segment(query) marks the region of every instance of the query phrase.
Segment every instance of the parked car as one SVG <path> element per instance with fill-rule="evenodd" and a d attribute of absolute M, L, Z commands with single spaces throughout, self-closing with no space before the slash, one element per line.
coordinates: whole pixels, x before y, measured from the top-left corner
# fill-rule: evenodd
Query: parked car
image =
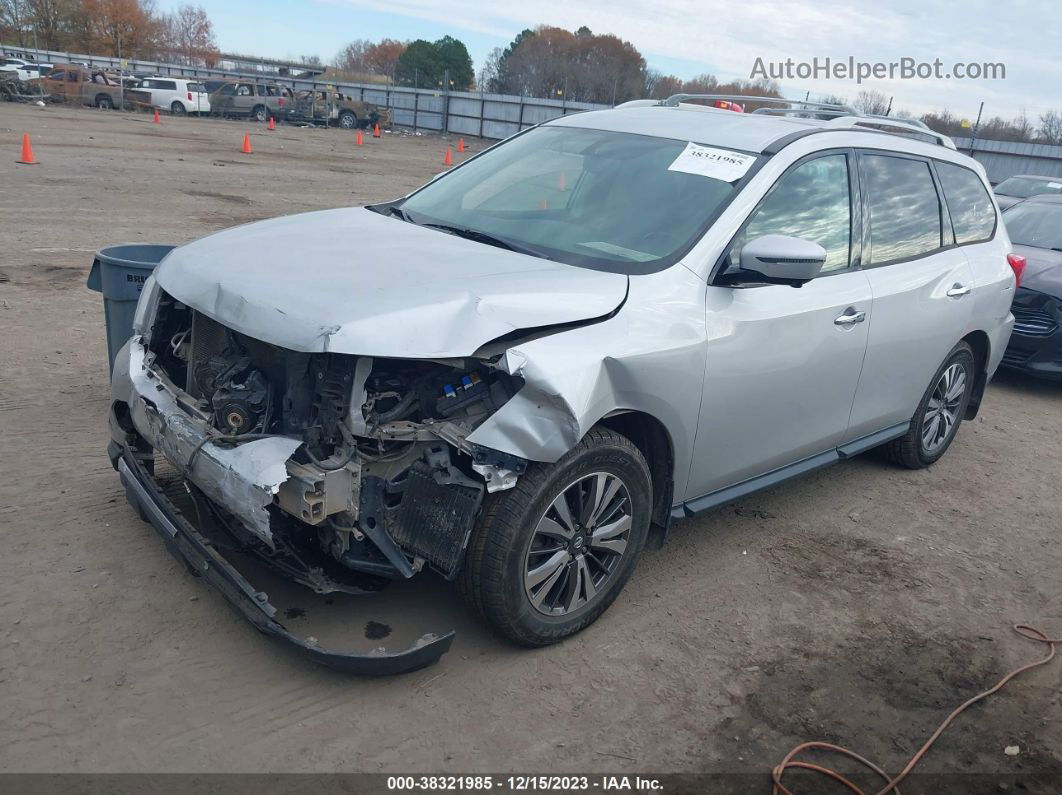
<path fill-rule="evenodd" d="M 648 540 L 662 541 L 669 524 L 875 447 L 902 467 L 923 468 L 943 457 L 963 420 L 974 417 L 1011 334 L 1015 260 L 982 167 L 942 136 L 892 120 L 872 123 L 933 142 L 863 128 L 864 119 L 817 121 L 692 106 L 677 101 L 564 116 L 515 135 L 396 201 L 266 220 L 223 231 L 173 250 L 145 283 L 131 338 L 113 362 L 110 456 L 134 504 L 191 567 L 223 590 L 254 623 L 326 663 L 377 674 L 427 664 L 447 650 L 453 634 L 435 632 L 405 651 L 351 657 L 306 644 L 278 624 L 266 599 L 203 540 L 208 531 L 317 590 L 371 590 L 429 569 L 458 582 L 471 607 L 502 635 L 529 647 L 557 642 L 595 622 L 621 591 Z M 152 474 L 155 453 L 171 461 L 214 523 L 201 532 L 173 508 Z"/>
<path fill-rule="evenodd" d="M 1004 366 L 1049 379 L 1062 379 L 1062 260 L 1062 196 L 1038 195 L 1013 206 L 1004 212 L 1003 218 L 1016 253 L 1024 257 L 1026 264 L 1021 282 L 1015 293 L 1012 311 L 1015 318 L 1014 330 L 1002 362 Z"/>
<path fill-rule="evenodd" d="M 183 115 L 187 113 L 205 114 L 210 112 L 210 99 L 202 82 L 179 78 L 162 77 L 148 77 L 140 80 L 137 89 L 149 93 L 151 106 L 168 111 L 176 115 Z"/>
<path fill-rule="evenodd" d="M 14 72 L 19 80 L 26 81 L 38 78 L 52 69 L 52 64 L 38 64 L 33 62 L 29 62 L 16 58 L 4 58 L 0 63 L 0 71 L 7 72 Z"/>
<path fill-rule="evenodd" d="M 66 64 L 52 69 L 38 80 L 44 91 L 53 101 L 90 105 L 105 109 L 115 108 L 122 105 L 122 87 L 116 78 L 99 69 L 91 69 L 70 64 Z"/>
<path fill-rule="evenodd" d="M 390 120 L 387 110 L 370 103 L 361 102 L 353 97 L 337 91 L 321 90 L 305 90 L 297 93 L 287 112 L 286 120 L 291 122 L 338 126 L 345 129 L 369 128 L 379 123 L 388 124 Z"/>
<path fill-rule="evenodd" d="M 274 84 L 247 81 L 233 81 L 224 83 L 209 95 L 212 113 L 229 117 L 249 117 L 257 121 L 264 122 L 271 117 L 278 119 L 283 117 L 293 98 L 292 89 Z"/>
<path fill-rule="evenodd" d="M 1046 194 L 1057 194 L 1062 193 L 1062 177 L 1052 177 L 1029 175 L 1015 175 L 995 185 L 994 192 L 998 203 L 1001 209 L 1006 209 L 1029 197 Z"/>

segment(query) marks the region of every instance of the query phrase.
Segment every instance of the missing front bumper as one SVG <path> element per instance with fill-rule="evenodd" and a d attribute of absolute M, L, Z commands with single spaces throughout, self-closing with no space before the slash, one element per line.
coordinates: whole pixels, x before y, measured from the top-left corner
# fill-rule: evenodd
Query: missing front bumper
<path fill-rule="evenodd" d="M 294 635 L 274 618 L 276 610 L 264 592 L 258 591 L 201 536 L 159 489 L 153 478 L 128 448 L 122 448 L 112 441 L 108 448 L 108 454 L 120 476 L 130 503 L 141 512 L 158 532 L 173 555 L 188 566 L 190 571 L 216 587 L 245 618 L 260 631 L 282 640 L 313 661 L 341 671 L 363 675 L 387 675 L 412 671 L 433 664 L 449 650 L 455 635 L 452 630 L 441 634 L 426 633 L 404 652 L 389 652 L 381 648 L 364 655 L 335 652 L 307 642 Z"/>

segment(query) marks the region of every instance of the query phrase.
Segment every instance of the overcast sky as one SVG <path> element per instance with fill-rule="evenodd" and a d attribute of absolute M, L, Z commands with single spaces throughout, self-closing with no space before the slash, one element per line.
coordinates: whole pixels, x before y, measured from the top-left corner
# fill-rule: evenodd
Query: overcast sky
<path fill-rule="evenodd" d="M 961 117 L 975 118 L 979 101 L 985 101 L 985 115 L 1015 116 L 1024 109 L 1033 121 L 1045 110 L 1062 108 L 1062 2 L 1058 0 L 1018 0 L 1014 2 L 907 0 L 856 0 L 842 4 L 808 0 L 752 0 L 734 4 L 709 0 L 382 0 L 191 0 L 204 6 L 214 21 L 221 49 L 279 57 L 317 54 L 328 63 L 345 42 L 355 38 L 435 39 L 448 33 L 466 42 L 478 70 L 491 48 L 507 45 L 521 29 L 547 23 L 573 30 L 585 24 L 596 33 L 613 33 L 634 43 L 652 67 L 687 78 L 706 71 L 725 79 L 748 77 L 756 61 L 811 61 L 814 57 L 888 63 L 906 57 L 927 62 L 939 57 L 947 73 L 956 62 L 1005 63 L 1007 78 L 991 80 L 867 80 L 861 87 L 853 80 L 784 80 L 781 87 L 788 97 L 831 93 L 853 98 L 860 88 L 876 89 L 895 97 L 895 106 L 919 113 L 946 107 Z M 183 0 L 161 0 L 165 10 Z"/>

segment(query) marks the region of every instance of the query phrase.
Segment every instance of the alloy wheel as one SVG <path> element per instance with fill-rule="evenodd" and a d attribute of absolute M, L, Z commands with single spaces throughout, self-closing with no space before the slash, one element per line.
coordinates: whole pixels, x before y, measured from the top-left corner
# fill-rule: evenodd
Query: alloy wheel
<path fill-rule="evenodd" d="M 527 597 L 538 612 L 552 616 L 564 616 L 592 601 L 615 571 L 627 548 L 632 524 L 632 505 L 627 487 L 619 477 L 610 473 L 596 472 L 582 477 L 565 488 L 551 503 L 535 527 L 525 559 L 524 587 Z"/>
<path fill-rule="evenodd" d="M 945 369 L 938 381 L 928 402 L 922 423 L 921 439 L 924 452 L 931 455 L 947 442 L 959 421 L 959 412 L 966 390 L 966 369 L 960 363 L 954 363 Z"/>

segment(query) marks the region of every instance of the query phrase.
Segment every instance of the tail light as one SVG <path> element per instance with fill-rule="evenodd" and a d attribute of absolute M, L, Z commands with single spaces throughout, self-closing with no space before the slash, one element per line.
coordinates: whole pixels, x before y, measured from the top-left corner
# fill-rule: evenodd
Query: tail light
<path fill-rule="evenodd" d="M 191 91 L 187 92 L 187 98 L 189 101 L 193 100 L 193 97 Z"/>
<path fill-rule="evenodd" d="M 285 106 L 285 102 L 286 102 L 285 98 L 281 97 L 278 101 L 278 106 L 282 108 L 283 107 Z"/>
<path fill-rule="evenodd" d="M 1011 253 L 1007 255 L 1007 260 L 1014 273 L 1015 279 L 1015 288 L 1020 288 L 1026 264 L 1026 257 L 1017 254 Z"/>

